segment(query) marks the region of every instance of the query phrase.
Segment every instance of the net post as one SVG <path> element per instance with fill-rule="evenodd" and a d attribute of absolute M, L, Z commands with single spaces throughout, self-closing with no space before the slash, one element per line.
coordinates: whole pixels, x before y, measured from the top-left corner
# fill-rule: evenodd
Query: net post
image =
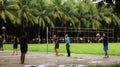
<path fill-rule="evenodd" d="M 46 43 L 47 41 L 46 47 L 46 51 L 48 55 L 48 26 L 46 29 Z"/>

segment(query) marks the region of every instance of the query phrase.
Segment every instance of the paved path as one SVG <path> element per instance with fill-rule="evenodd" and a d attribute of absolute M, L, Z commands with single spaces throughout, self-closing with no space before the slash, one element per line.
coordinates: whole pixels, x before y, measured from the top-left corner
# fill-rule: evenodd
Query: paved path
<path fill-rule="evenodd" d="M 108 58 L 103 58 L 103 55 L 97 55 L 81 54 L 72 54 L 72 56 L 70 57 L 66 57 L 66 54 L 62 53 L 60 53 L 60 56 L 55 56 L 54 53 L 50 53 L 46 54 L 48 53 L 36 52 L 28 52 L 26 55 L 26 57 L 25 64 L 20 64 L 20 51 L 18 55 L 12 55 L 12 51 L 2 51 L 4 52 L 0 52 L 0 67 L 85 67 L 89 65 L 106 65 L 115 64 L 119 64 L 120 62 L 120 56 L 111 56 Z"/>

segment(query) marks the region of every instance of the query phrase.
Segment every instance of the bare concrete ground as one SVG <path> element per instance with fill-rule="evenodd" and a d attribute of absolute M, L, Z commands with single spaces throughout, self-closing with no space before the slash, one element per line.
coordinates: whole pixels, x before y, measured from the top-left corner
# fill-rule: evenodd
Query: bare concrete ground
<path fill-rule="evenodd" d="M 120 64 L 120 56 L 111 56 L 108 58 L 103 58 L 103 55 L 98 55 L 82 54 L 71 54 L 71 57 L 66 57 L 66 54 L 62 53 L 60 53 L 60 56 L 55 56 L 55 54 L 54 53 L 50 53 L 46 54 L 48 53 L 36 52 L 28 52 L 26 55 L 26 57 L 25 64 L 20 64 L 20 51 L 18 55 L 12 55 L 12 51 L 2 51 L 4 52 L 0 52 L 0 67 L 85 67 L 91 65 L 107 65 L 116 64 Z"/>

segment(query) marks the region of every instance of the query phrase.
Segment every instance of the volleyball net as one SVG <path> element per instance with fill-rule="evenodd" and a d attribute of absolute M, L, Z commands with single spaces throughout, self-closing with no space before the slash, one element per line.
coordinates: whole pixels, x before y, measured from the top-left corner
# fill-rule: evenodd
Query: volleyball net
<path fill-rule="evenodd" d="M 62 43 L 65 42 L 64 39 L 64 37 L 66 33 L 70 35 L 69 36 L 71 37 L 71 42 L 74 43 L 94 43 L 98 42 L 98 40 L 103 33 L 106 33 L 108 37 L 109 42 L 114 42 L 114 30 L 112 29 L 99 29 L 85 28 L 81 28 L 81 29 L 73 27 L 56 27 L 54 28 L 50 28 L 49 30 L 50 34 L 48 35 L 50 35 L 50 39 L 51 39 L 53 34 L 55 34 L 59 37 L 59 41 Z"/>

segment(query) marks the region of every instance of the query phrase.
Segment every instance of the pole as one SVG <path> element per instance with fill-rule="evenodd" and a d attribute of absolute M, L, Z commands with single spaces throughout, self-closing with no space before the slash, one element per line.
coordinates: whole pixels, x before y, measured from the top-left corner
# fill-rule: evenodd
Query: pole
<path fill-rule="evenodd" d="M 46 49 L 48 55 L 48 28 L 47 26 L 46 33 L 46 40 L 47 42 Z"/>
<path fill-rule="evenodd" d="M 40 45 L 40 40 L 41 42 L 40 37 L 40 22 L 38 20 L 39 25 L 38 28 L 39 26 L 38 31 L 38 42 Z"/>
<path fill-rule="evenodd" d="M 6 42 L 6 35 L 5 37 L 6 33 L 5 34 L 6 27 L 3 26 L 2 28 L 3 32 L 3 41 Z"/>

